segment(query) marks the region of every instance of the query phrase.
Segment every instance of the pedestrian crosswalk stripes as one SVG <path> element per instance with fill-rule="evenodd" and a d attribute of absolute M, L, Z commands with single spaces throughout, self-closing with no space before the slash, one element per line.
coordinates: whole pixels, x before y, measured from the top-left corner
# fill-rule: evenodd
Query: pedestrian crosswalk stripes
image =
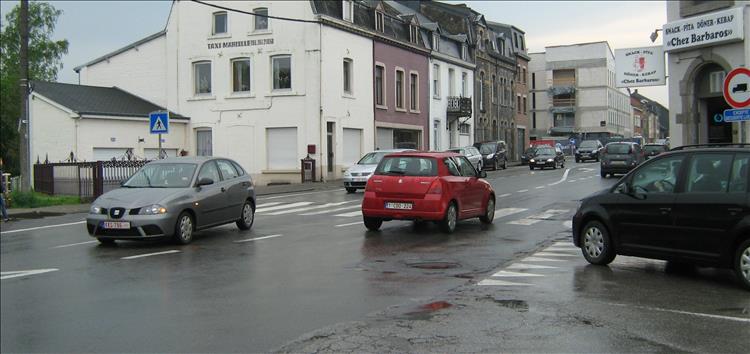
<path fill-rule="evenodd" d="M 535 283 L 515 282 L 518 279 L 541 277 L 546 275 L 538 273 L 554 272 L 560 268 L 549 265 L 550 263 L 571 261 L 569 257 L 573 256 L 571 253 L 578 250 L 571 242 L 555 242 L 554 244 L 500 270 L 493 274 L 488 278 L 476 283 L 480 286 L 517 286 L 521 285 L 534 287 Z M 498 278 L 513 278 L 514 282 L 497 279 Z M 545 265 L 539 263 L 546 263 Z"/>
<path fill-rule="evenodd" d="M 352 209 L 358 209 L 362 206 L 358 205 L 351 205 L 349 206 L 343 207 L 318 211 L 308 213 L 304 213 L 298 214 L 304 216 L 317 215 L 335 212 Z"/>
<path fill-rule="evenodd" d="M 321 209 L 336 206 L 341 206 L 341 205 L 355 202 L 359 202 L 356 199 L 351 201 L 347 201 L 334 203 L 328 203 L 320 205 L 314 206 L 309 206 L 301 208 L 290 209 L 279 211 L 268 213 L 270 215 L 280 215 L 301 212 L 305 212 L 307 211 Z"/>
<path fill-rule="evenodd" d="M 529 209 L 521 208 L 503 208 L 501 209 L 496 209 L 495 214 L 495 218 L 500 218 L 526 211 Z"/>
<path fill-rule="evenodd" d="M 309 205 L 314 203 L 312 202 L 297 202 L 295 203 L 273 206 L 265 208 L 258 208 L 256 209 L 256 213 L 262 213 L 277 210 L 286 209 L 296 207 L 304 206 Z"/>
<path fill-rule="evenodd" d="M 335 216 L 346 217 L 350 217 L 361 216 L 362 214 L 361 210 L 357 210 L 357 211 L 346 213 L 334 215 Z"/>
<path fill-rule="evenodd" d="M 524 283 L 520 283 L 505 281 L 493 279 L 485 279 L 478 283 L 478 285 L 492 285 L 496 286 L 500 285 L 505 286 L 532 286 L 533 284 Z"/>

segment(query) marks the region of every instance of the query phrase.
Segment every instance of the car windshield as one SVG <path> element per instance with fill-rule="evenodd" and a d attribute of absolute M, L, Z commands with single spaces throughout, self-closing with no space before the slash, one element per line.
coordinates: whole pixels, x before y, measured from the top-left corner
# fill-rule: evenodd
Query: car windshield
<path fill-rule="evenodd" d="M 372 152 L 367 154 L 360 159 L 357 164 L 363 165 L 367 165 L 378 164 L 383 158 L 385 156 L 390 153 L 386 152 Z"/>
<path fill-rule="evenodd" d="M 531 147 L 533 148 L 528 148 L 525 152 L 524 154 L 529 155 L 533 154 L 539 149 Z"/>
<path fill-rule="evenodd" d="M 536 153 L 538 155 L 552 155 L 556 154 L 555 150 L 551 148 L 540 148 L 542 149 L 538 149 Z"/>
<path fill-rule="evenodd" d="M 606 149 L 608 154 L 626 154 L 630 153 L 631 148 L 629 144 L 609 144 Z"/>
<path fill-rule="evenodd" d="M 188 163 L 150 163 L 141 168 L 121 186 L 128 188 L 183 188 L 189 186 L 196 168 L 196 164 Z"/>
<path fill-rule="evenodd" d="M 666 147 L 662 145 L 645 145 L 644 148 L 645 153 L 659 152 L 663 152 L 666 151 Z"/>
<path fill-rule="evenodd" d="M 595 148 L 597 147 L 597 143 L 594 141 L 585 141 L 581 143 L 580 148 Z"/>
<path fill-rule="evenodd" d="M 431 158 L 421 157 L 399 156 L 395 157 L 385 157 L 378 166 L 375 172 L 376 175 L 388 175 L 411 176 L 437 176 L 437 165 L 435 160 Z"/>
<path fill-rule="evenodd" d="M 496 149 L 496 143 L 482 143 L 479 149 L 481 154 L 485 154 L 483 155 L 494 153 Z"/>

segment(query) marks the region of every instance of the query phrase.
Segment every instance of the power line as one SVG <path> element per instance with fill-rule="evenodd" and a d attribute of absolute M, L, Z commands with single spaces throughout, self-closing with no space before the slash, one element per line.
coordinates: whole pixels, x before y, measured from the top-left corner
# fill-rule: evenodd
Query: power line
<path fill-rule="evenodd" d="M 193 2 L 223 10 L 235 12 L 254 16 L 286 21 L 306 23 L 320 23 L 316 20 L 308 20 L 293 18 L 274 16 L 259 14 L 252 12 L 245 11 L 226 7 L 214 4 L 212 4 L 197 0 L 191 0 Z"/>

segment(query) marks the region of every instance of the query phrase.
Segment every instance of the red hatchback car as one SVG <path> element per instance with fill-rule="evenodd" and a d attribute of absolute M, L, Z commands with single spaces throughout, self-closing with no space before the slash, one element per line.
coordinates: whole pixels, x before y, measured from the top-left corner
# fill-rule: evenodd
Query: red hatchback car
<path fill-rule="evenodd" d="M 456 153 L 444 152 L 402 152 L 388 155 L 384 157 L 367 183 L 362 204 L 362 210 L 365 226 L 370 230 L 378 230 L 384 221 L 397 220 L 436 221 L 444 232 L 450 233 L 454 231 L 458 220 L 479 217 L 482 222 L 487 224 L 492 223 L 495 211 L 495 193 L 490 184 L 484 180 L 486 172 L 476 171 L 467 158 Z"/>

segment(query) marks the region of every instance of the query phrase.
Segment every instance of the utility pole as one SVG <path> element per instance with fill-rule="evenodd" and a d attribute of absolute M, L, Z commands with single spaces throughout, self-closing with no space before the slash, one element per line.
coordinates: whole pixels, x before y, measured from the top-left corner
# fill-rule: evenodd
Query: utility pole
<path fill-rule="evenodd" d="M 28 107 L 28 43 L 29 39 L 28 16 L 28 0 L 20 0 L 20 10 L 18 27 L 20 34 L 20 67 L 19 86 L 21 102 L 20 109 L 20 122 L 19 126 L 21 130 L 19 136 L 19 146 L 21 182 L 20 187 L 22 191 L 29 191 L 31 186 L 29 146 L 29 130 Z"/>

